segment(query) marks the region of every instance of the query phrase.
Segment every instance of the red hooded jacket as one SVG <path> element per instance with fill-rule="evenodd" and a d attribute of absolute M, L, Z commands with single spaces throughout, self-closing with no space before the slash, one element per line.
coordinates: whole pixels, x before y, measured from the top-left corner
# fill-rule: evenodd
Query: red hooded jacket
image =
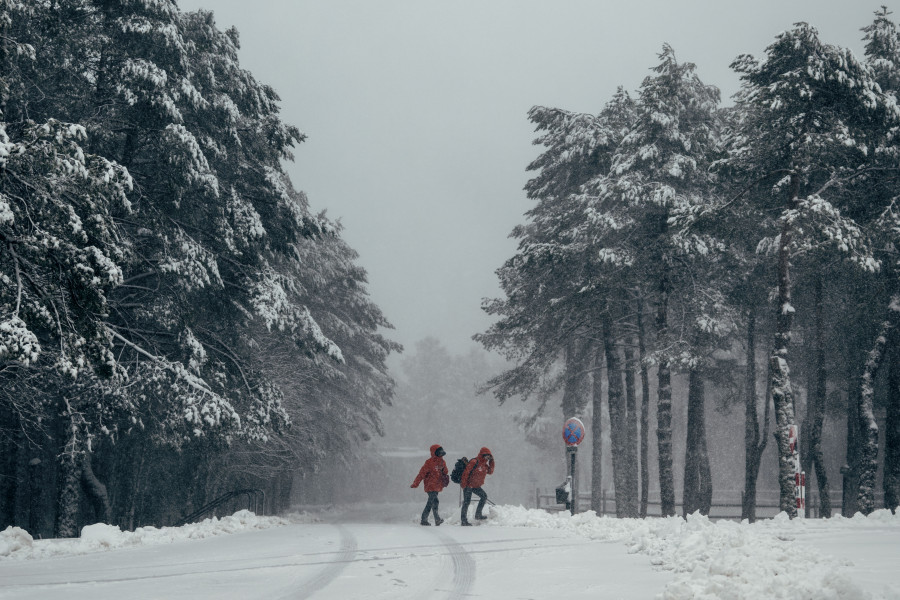
<path fill-rule="evenodd" d="M 462 474 L 460 485 L 464 488 L 468 487 L 473 488 L 481 487 L 484 483 L 486 475 L 494 473 L 494 461 L 490 450 L 486 447 L 482 447 L 477 457 L 470 460 Z"/>
<path fill-rule="evenodd" d="M 418 487 L 419 483 L 424 480 L 424 492 L 439 492 L 443 490 L 445 486 L 445 482 L 449 482 L 447 466 L 443 457 L 439 457 L 435 455 L 436 450 L 441 447 L 438 443 L 430 446 L 431 458 L 427 459 L 421 468 L 411 487 Z"/>

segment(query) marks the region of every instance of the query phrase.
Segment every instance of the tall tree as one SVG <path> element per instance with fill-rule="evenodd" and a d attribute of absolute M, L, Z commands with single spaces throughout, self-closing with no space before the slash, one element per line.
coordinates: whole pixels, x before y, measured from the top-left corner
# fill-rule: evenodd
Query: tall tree
<path fill-rule="evenodd" d="M 885 507 L 895 513 L 900 505 L 900 353 L 895 351 L 890 365 L 889 384 L 889 397 L 885 423 L 885 446 L 883 479 L 884 501 Z"/>
<path fill-rule="evenodd" d="M 885 105 L 869 70 L 859 63 L 849 51 L 822 43 L 815 29 L 802 22 L 777 37 L 767 49 L 765 61 L 759 62 L 747 55 L 740 57 L 731 65 L 744 79 L 738 106 L 744 111 L 743 136 L 732 151 L 733 160 L 743 168 L 752 182 L 775 181 L 769 193 L 750 196 L 756 201 L 779 212 L 779 218 L 772 222 L 773 234 L 760 248 L 770 248 L 775 256 L 778 295 L 773 349 L 769 362 L 776 423 L 775 435 L 778 444 L 780 508 L 794 517 L 796 510 L 789 432 L 795 422 L 793 393 L 789 368 L 789 346 L 795 309 L 792 302 L 791 257 L 794 251 L 831 244 L 865 268 L 874 269 L 877 263 L 864 251 L 858 226 L 841 214 L 839 207 L 828 200 L 829 192 L 865 161 L 867 150 L 864 123 L 878 118 Z M 798 225 L 800 220 L 809 220 L 806 230 Z"/>
<path fill-rule="evenodd" d="M 642 84 L 632 128 L 617 149 L 608 176 L 591 183 L 589 189 L 596 190 L 599 199 L 592 208 L 596 221 L 605 220 L 626 225 L 631 235 L 621 236 L 630 246 L 621 253 L 630 257 L 645 288 L 654 290 L 656 309 L 656 352 L 652 353 L 657 370 L 657 437 L 662 513 L 671 516 L 675 509 L 671 414 L 671 363 L 679 342 L 671 327 L 669 313 L 674 284 L 678 279 L 677 255 L 697 250 L 703 243 L 691 233 L 684 237 L 670 227 L 670 220 L 676 212 L 688 210 L 701 201 L 714 128 L 715 108 L 719 98 L 718 90 L 703 84 L 696 75 L 694 64 L 678 62 L 671 47 L 666 45 L 659 56 L 661 62 L 653 69 L 656 75 L 646 78 Z"/>
<path fill-rule="evenodd" d="M 613 328 L 613 321 L 611 313 L 611 307 L 607 306 L 601 318 L 603 342 L 607 380 L 608 404 L 614 484 L 616 492 L 616 514 L 620 517 L 637 517 L 638 512 L 636 491 L 629 483 L 629 473 L 636 474 L 636 464 L 629 462 L 630 455 L 627 449 L 628 444 L 634 444 L 636 439 L 627 439 L 627 406 L 624 383 L 624 367 L 619 349 L 615 343 L 617 336 Z"/>
<path fill-rule="evenodd" d="M 170 497 L 199 503 L 217 485 L 212 463 L 236 447 L 265 446 L 289 426 L 291 413 L 284 403 L 285 376 L 260 359 L 259 345 L 270 342 L 304 357 L 304 375 L 331 392 L 331 405 L 352 413 L 347 435 L 364 437 L 381 429 L 377 411 L 393 392 L 383 357 L 400 348 L 373 331 L 388 324 L 366 297 L 363 274 L 352 264 L 355 254 L 339 240 L 338 227 L 310 214 L 305 197 L 293 191 L 281 165 L 304 135 L 280 120 L 277 94 L 238 65 L 238 32 L 217 30 L 211 12 L 181 13 L 173 0 L 138 0 L 122 3 L 93 0 L 67 0 L 59 2 L 1 3 L 0 101 L 3 154 L 0 176 L 0 432 L 41 433 L 48 441 L 46 451 L 58 456 L 58 534 L 73 535 L 79 519 L 82 489 L 94 504 L 96 517 L 108 521 L 110 512 L 136 522 L 134 473 L 148 474 L 146 451 L 174 471 L 190 463 L 190 475 L 168 478 L 188 486 Z M 323 301 L 327 290 L 342 290 L 342 298 Z M 171 507 L 157 511 L 166 520 L 179 509 Z M 118 497 L 131 507 L 112 506 Z M 323 331 L 340 338 L 343 349 Z M 110 488 L 107 475 L 121 483 Z"/>
<path fill-rule="evenodd" d="M 889 325 L 894 356 L 897 352 L 896 345 L 897 292 L 900 288 L 897 282 L 899 264 L 894 249 L 898 223 L 895 190 L 900 157 L 897 151 L 895 128 L 884 128 L 872 130 L 872 136 L 880 141 L 876 153 L 875 176 L 868 180 L 865 192 L 878 199 L 871 204 L 884 210 L 875 221 L 874 230 L 880 247 L 886 249 L 885 274 L 886 288 L 890 297 L 884 323 Z M 864 35 L 866 62 L 871 68 L 880 87 L 895 103 L 900 92 L 900 31 L 887 8 L 883 6 L 875 14 L 874 22 L 863 28 Z M 900 495 L 899 468 L 900 444 L 898 418 L 900 402 L 900 389 L 897 385 L 896 358 L 893 358 L 890 366 L 885 427 L 884 468 L 883 484 L 886 507 L 896 511 Z M 868 429 L 868 435 L 852 436 L 856 439 L 861 437 L 869 442 L 862 453 L 865 460 L 859 473 L 859 508 L 866 512 L 874 507 L 874 460 L 878 453 L 872 449 L 872 440 L 878 438 L 870 432 L 875 417 L 868 412 L 875 407 L 869 387 L 864 386 L 860 394 L 861 402 L 855 413 L 862 418 L 859 422 L 848 421 L 848 438 L 851 432 L 850 427 L 856 427 L 861 432 Z M 876 337 L 873 351 L 877 349 L 880 337 Z"/>
<path fill-rule="evenodd" d="M 639 515 L 642 519 L 647 516 L 649 500 L 649 432 L 650 426 L 649 412 L 650 400 L 649 375 L 646 360 L 647 355 L 645 337 L 646 333 L 643 318 L 644 302 L 640 294 L 636 300 L 636 317 L 638 356 L 639 361 L 642 396 L 640 419 L 640 479 L 641 494 Z"/>

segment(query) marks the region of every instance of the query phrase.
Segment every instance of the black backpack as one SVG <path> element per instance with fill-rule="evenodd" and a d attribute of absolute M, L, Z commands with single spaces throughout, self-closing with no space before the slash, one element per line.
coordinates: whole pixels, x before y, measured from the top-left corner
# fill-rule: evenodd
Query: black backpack
<path fill-rule="evenodd" d="M 459 484 L 461 481 L 462 475 L 469 461 L 465 456 L 457 460 L 452 471 L 450 475 L 450 480 L 454 482 Z"/>

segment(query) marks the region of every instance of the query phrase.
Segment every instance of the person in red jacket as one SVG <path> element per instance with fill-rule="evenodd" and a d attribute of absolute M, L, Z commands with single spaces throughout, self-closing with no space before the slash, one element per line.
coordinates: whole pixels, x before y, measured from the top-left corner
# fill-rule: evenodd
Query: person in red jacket
<path fill-rule="evenodd" d="M 416 488 L 424 479 L 424 489 L 428 496 L 428 500 L 422 514 L 420 524 L 429 527 L 428 516 L 429 512 L 433 512 L 435 525 L 439 526 L 443 521 L 438 514 L 439 501 L 438 495 L 449 483 L 449 477 L 447 467 L 443 457 L 446 453 L 440 445 L 436 444 L 430 447 L 431 457 L 425 461 L 413 483 L 409 487 Z"/>
<path fill-rule="evenodd" d="M 463 502 L 461 510 L 461 526 L 471 526 L 466 516 L 473 492 L 480 499 L 476 509 L 475 518 L 481 520 L 486 519 L 482 512 L 487 499 L 487 494 L 482 488 L 486 475 L 494 473 L 494 460 L 490 450 L 486 447 L 482 447 L 477 457 L 469 461 L 461 477 L 460 484 L 463 488 Z"/>

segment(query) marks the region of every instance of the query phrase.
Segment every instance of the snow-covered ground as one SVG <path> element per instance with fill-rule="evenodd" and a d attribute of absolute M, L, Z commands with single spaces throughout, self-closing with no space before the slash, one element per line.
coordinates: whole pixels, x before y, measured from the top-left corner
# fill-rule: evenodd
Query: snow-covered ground
<path fill-rule="evenodd" d="M 551 515 L 539 511 L 504 507 L 503 524 L 567 530 L 589 539 L 621 542 L 633 553 L 647 555 L 652 565 L 674 573 L 660 597 L 672 600 L 738 598 L 781 599 L 829 599 L 900 598 L 900 518 L 887 511 L 878 511 L 867 518 L 860 515 L 852 519 L 837 517 L 827 520 L 789 520 L 784 513 L 753 525 L 724 520 L 715 522 L 697 514 L 685 520 L 678 517 L 640 520 L 597 517 L 591 512 L 575 515 Z"/>
<path fill-rule="evenodd" d="M 34 540 L 27 532 L 19 528 L 10 527 L 0 533 L 0 560 L 6 558 L 21 559 L 44 558 L 55 556 L 84 554 L 127 547 L 167 544 L 180 541 L 201 539 L 209 537 L 286 525 L 292 522 L 308 522 L 318 520 L 312 515 L 296 513 L 287 518 L 258 516 L 247 510 L 242 510 L 221 519 L 213 518 L 179 527 L 140 527 L 133 532 L 123 531 L 117 526 L 97 524 L 84 527 L 79 538 L 69 539 Z"/>
<path fill-rule="evenodd" d="M 10 529 L 0 534 L 0 598 L 30 599 L 64 597 L 68 600 L 108 598 L 323 598 L 336 599 L 465 598 L 516 599 L 658 598 L 673 599 L 768 598 L 815 599 L 900 599 L 900 518 L 882 510 L 867 518 L 794 521 L 778 518 L 751 525 L 725 521 L 712 522 L 703 517 L 636 520 L 621 520 L 585 513 L 574 516 L 509 506 L 492 507 L 490 520 L 477 527 L 459 528 L 459 516 L 444 511 L 447 521 L 441 528 L 418 526 L 419 505 L 358 506 L 311 515 L 298 513 L 284 518 L 258 517 L 246 511 L 180 528 L 145 528 L 132 533 L 101 525 L 88 527 L 80 540 L 32 540 L 23 532 Z"/>

